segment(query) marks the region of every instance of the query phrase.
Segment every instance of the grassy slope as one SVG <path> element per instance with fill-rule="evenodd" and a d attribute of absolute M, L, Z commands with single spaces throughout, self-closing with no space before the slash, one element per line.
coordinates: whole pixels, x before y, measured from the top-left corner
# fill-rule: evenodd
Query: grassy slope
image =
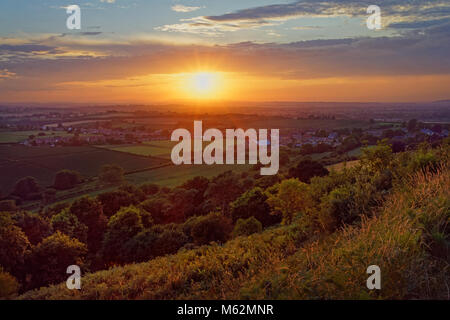
<path fill-rule="evenodd" d="M 431 253 L 440 248 L 433 239 L 435 234 L 443 231 L 450 219 L 450 203 L 449 199 L 450 175 L 447 169 L 435 175 L 417 175 L 411 182 L 395 192 L 377 209 L 372 217 L 365 217 L 360 225 L 349 227 L 315 242 L 305 241 L 304 229 L 297 225 L 276 227 L 246 238 L 237 238 L 222 246 L 214 245 L 155 259 L 146 263 L 129 265 L 86 275 L 82 278 L 82 291 L 68 291 L 63 284 L 29 292 L 23 295 L 22 299 L 218 299 L 261 298 L 265 299 L 334 298 L 340 299 L 357 298 L 437 298 L 448 299 L 448 281 L 450 274 L 448 261 L 436 259 Z M 366 269 L 371 264 L 380 265 L 382 274 L 382 291 L 368 291 L 365 284 L 367 278 Z"/>

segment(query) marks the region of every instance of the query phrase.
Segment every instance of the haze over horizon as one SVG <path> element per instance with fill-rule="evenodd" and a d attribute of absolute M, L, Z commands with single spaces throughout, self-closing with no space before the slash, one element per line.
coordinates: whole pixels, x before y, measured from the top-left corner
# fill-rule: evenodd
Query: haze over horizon
<path fill-rule="evenodd" d="M 128 0 L 106 0 L 78 1 L 82 14 L 82 30 L 66 29 L 66 7 L 74 2 L 52 0 L 42 3 L 26 0 L 5 0 L 0 3 L 0 104 L 14 103 L 55 104 L 166 104 L 184 101 L 200 103 L 222 103 L 226 101 L 272 102 L 431 102 L 449 99 L 450 73 L 450 2 L 440 0 L 412 1 L 392 0 L 385 1 L 375 0 L 370 3 L 381 6 L 382 30 L 369 30 L 366 25 L 368 3 L 350 0 L 315 1 L 247 0 L 238 1 L 202 0 L 158 1 Z"/>

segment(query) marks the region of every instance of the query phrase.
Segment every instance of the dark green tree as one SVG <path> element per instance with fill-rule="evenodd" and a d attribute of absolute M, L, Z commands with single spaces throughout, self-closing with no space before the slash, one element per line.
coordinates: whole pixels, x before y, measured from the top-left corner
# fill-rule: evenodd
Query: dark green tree
<path fill-rule="evenodd" d="M 329 174 L 329 172 L 324 166 L 317 162 L 309 159 L 306 159 L 299 162 L 297 166 L 290 169 L 289 172 L 289 176 L 292 178 L 298 178 L 301 182 L 309 183 L 311 178 L 317 176 L 322 177 L 320 176 L 325 176 Z"/>
<path fill-rule="evenodd" d="M 107 184 L 115 184 L 122 183 L 124 180 L 124 170 L 123 168 L 119 166 L 114 164 L 109 164 L 111 165 L 105 165 L 101 168 L 99 176 L 100 181 Z"/>
<path fill-rule="evenodd" d="M 233 202 L 231 204 L 231 215 L 234 223 L 239 219 L 247 219 L 251 217 L 255 217 L 265 227 L 281 222 L 281 217 L 278 215 L 271 215 L 271 211 L 270 206 L 266 203 L 267 196 L 261 188 L 257 187 L 246 192 Z"/>
<path fill-rule="evenodd" d="M 68 266 L 73 265 L 84 266 L 84 260 L 87 253 L 87 249 L 86 245 L 77 240 L 57 231 L 56 233 L 45 239 L 31 250 L 30 254 L 27 257 L 27 261 L 28 273 L 32 275 L 28 285 L 28 289 L 59 283 L 67 279 L 67 275 L 66 271 Z"/>
<path fill-rule="evenodd" d="M 80 222 L 88 227 L 87 242 L 90 252 L 95 252 L 100 249 L 103 237 L 106 227 L 107 223 L 107 219 L 103 213 L 103 209 L 101 203 L 96 199 L 88 197 L 84 197 L 77 200 L 72 204 L 70 208 L 70 212 L 76 216 Z"/>
<path fill-rule="evenodd" d="M 31 244 L 35 245 L 42 241 L 45 238 L 51 235 L 52 229 L 50 221 L 46 218 L 34 213 L 26 211 L 21 211 L 14 214 L 13 217 L 15 221 L 17 226 L 25 233 Z"/>
<path fill-rule="evenodd" d="M 70 170 L 62 170 L 57 173 L 55 177 L 54 184 L 54 188 L 58 190 L 65 190 L 74 188 L 77 184 L 80 184 L 83 180 L 80 173 Z"/>
<path fill-rule="evenodd" d="M 15 225 L 15 222 L 12 218 L 10 213 L 4 212 L 0 212 L 0 264 L 6 271 L 11 273 L 16 276 L 17 276 L 24 262 L 24 258 L 27 251 L 31 246 L 29 241 L 24 232 L 20 228 Z"/>
<path fill-rule="evenodd" d="M 192 227 L 191 234 L 192 238 L 197 245 L 203 245 L 208 244 L 212 241 L 222 243 L 226 242 L 229 238 L 232 229 L 232 225 L 230 220 L 226 218 L 220 213 L 210 213 L 209 215 L 203 216 L 198 217 L 196 221 Z"/>
<path fill-rule="evenodd" d="M 12 194 L 13 195 L 17 196 L 23 199 L 28 199 L 36 197 L 34 196 L 38 194 L 39 194 L 41 190 L 36 179 L 33 177 L 25 177 L 16 182 Z"/>

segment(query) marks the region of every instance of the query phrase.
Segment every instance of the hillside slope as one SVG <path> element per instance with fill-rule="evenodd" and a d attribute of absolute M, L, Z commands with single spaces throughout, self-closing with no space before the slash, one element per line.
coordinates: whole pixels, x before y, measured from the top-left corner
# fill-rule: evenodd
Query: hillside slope
<path fill-rule="evenodd" d="M 420 173 L 414 176 L 409 183 L 396 190 L 369 216 L 363 217 L 359 224 L 347 227 L 327 236 L 306 237 L 307 226 L 301 226 L 298 220 L 289 226 L 275 227 L 249 237 L 240 237 L 228 242 L 223 246 L 213 245 L 158 258 L 145 263 L 129 265 L 86 275 L 82 279 L 82 291 L 71 291 L 65 288 L 65 284 L 43 288 L 25 293 L 20 299 L 244 299 L 361 299 L 384 298 L 392 299 L 421 298 L 449 299 L 450 275 L 449 259 L 450 199 L 450 175 L 448 169 L 442 169 L 435 173 Z M 370 291 L 366 288 L 367 266 L 380 265 L 382 276 L 382 291 Z"/>

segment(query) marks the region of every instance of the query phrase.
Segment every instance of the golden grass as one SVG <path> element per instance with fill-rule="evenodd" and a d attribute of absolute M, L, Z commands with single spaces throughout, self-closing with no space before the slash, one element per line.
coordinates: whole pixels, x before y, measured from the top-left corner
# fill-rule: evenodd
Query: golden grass
<path fill-rule="evenodd" d="M 406 299 L 410 298 L 427 299 L 449 299 L 449 288 L 450 270 L 447 258 L 433 254 L 436 244 L 432 237 L 438 232 L 448 232 L 448 224 L 450 217 L 450 205 L 449 196 L 450 176 L 448 168 L 443 167 L 436 173 L 424 172 L 416 174 L 410 181 L 395 192 L 370 217 L 364 216 L 358 225 L 348 226 L 329 236 L 323 236 L 320 241 L 306 242 L 305 228 L 296 224 L 268 229 L 262 233 L 234 239 L 223 246 L 211 245 L 165 257 L 161 257 L 145 263 L 129 265 L 86 275 L 82 278 L 82 291 L 70 291 L 62 284 L 25 293 L 20 299 L 242 299 Z M 366 287 L 367 267 L 374 264 L 380 266 L 382 274 L 382 291 L 369 291 Z"/>

